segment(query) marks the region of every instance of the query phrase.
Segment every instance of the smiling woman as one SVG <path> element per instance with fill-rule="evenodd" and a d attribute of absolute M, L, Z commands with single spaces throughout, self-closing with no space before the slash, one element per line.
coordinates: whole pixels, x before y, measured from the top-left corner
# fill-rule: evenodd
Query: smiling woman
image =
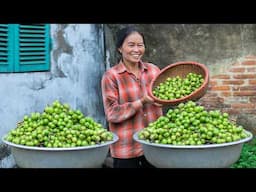
<path fill-rule="evenodd" d="M 132 139 L 133 133 L 142 129 L 162 115 L 162 110 L 161 105 L 155 103 L 153 99 L 148 95 L 149 85 L 151 81 L 161 70 L 155 65 L 151 63 L 142 62 L 142 58 L 145 52 L 145 43 L 144 36 L 136 29 L 132 27 L 128 27 L 119 31 L 116 45 L 118 52 L 121 56 L 119 63 L 105 72 L 102 78 L 102 93 L 105 112 L 107 120 L 109 123 L 109 129 L 118 135 L 119 139 L 118 141 L 110 146 L 111 155 L 114 159 L 114 168 L 129 168 L 152 167 L 146 160 L 143 155 L 142 145 Z"/>

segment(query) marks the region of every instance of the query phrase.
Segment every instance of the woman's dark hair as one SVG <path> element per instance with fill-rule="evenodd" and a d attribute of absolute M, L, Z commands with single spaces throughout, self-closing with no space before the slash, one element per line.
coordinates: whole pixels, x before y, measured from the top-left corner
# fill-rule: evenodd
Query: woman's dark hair
<path fill-rule="evenodd" d="M 142 36 L 144 45 L 145 47 L 145 41 L 144 36 L 139 30 L 132 26 L 127 26 L 129 27 L 126 27 L 118 31 L 117 36 L 117 40 L 116 45 L 117 49 L 121 47 L 123 43 L 127 36 L 129 36 L 131 33 L 136 32 L 140 34 Z"/>

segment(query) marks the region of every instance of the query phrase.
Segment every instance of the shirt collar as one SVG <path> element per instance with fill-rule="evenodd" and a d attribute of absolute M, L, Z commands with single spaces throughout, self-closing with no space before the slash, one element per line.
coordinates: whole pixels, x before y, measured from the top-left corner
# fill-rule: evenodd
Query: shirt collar
<path fill-rule="evenodd" d="M 116 69 L 118 73 L 122 73 L 126 71 L 127 71 L 127 70 L 123 62 L 122 61 L 121 59 L 120 61 L 116 67 Z M 141 71 L 147 70 L 148 69 L 146 65 L 145 66 L 145 62 L 144 64 L 140 59 L 139 64 L 141 67 Z"/>

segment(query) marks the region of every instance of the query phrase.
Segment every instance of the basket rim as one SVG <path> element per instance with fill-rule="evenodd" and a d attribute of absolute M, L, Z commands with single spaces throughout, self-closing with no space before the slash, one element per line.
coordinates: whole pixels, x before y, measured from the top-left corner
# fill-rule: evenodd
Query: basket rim
<path fill-rule="evenodd" d="M 162 104 L 173 104 L 179 102 L 179 103 L 189 98 L 196 93 L 202 90 L 208 84 L 209 80 L 209 71 L 207 67 L 205 65 L 198 62 L 192 61 L 181 61 L 179 62 L 173 63 L 168 65 L 160 71 L 160 72 L 157 76 L 153 78 L 150 84 L 150 87 L 149 96 L 153 98 L 154 100 L 155 101 Z M 155 82 L 159 76 L 160 75 L 169 69 L 179 65 L 192 65 L 196 65 L 203 69 L 203 70 L 205 73 L 204 81 L 202 85 L 191 93 L 190 94 L 180 98 L 176 99 L 169 100 L 161 99 L 158 98 L 153 95 L 152 90 L 153 86 Z"/>

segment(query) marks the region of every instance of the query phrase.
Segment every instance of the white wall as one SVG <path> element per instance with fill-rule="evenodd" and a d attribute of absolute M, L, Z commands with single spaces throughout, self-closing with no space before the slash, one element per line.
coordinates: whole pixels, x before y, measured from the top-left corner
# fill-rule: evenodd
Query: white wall
<path fill-rule="evenodd" d="M 84 114 L 92 117 L 98 122 L 106 126 L 102 102 L 100 84 L 101 76 L 105 70 L 104 59 L 103 26 L 100 24 L 51 24 L 51 37 L 52 41 L 51 62 L 51 70 L 47 72 L 17 73 L 0 73 L 0 121 L 0 138 L 9 131 L 15 128 L 17 123 L 22 120 L 23 116 L 32 112 L 42 112 L 46 105 L 51 103 L 57 99 L 62 102 L 69 103 L 72 108 L 81 110 Z M 0 158 L 0 167 L 3 163 L 5 167 L 14 165 L 11 160 L 7 160 L 8 157 L 4 158 Z M 0 141 L 0 148 L 2 145 L 2 141 Z"/>

